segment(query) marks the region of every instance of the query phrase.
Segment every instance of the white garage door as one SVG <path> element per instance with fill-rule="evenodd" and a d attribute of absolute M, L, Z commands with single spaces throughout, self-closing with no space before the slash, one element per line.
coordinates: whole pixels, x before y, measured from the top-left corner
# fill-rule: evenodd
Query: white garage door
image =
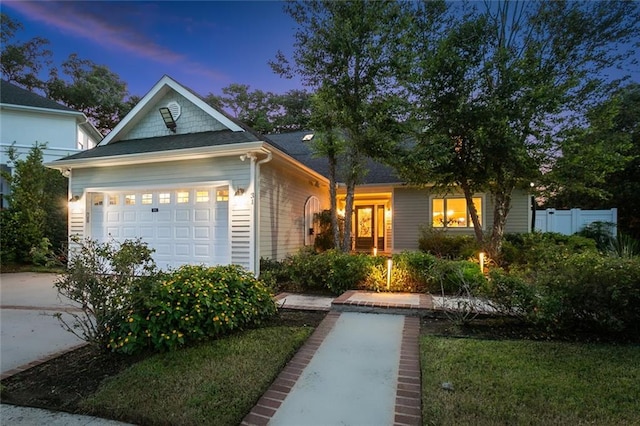
<path fill-rule="evenodd" d="M 146 191 L 98 192 L 90 194 L 91 210 L 90 220 L 91 237 L 100 241 L 134 239 L 139 237 L 155 250 L 154 259 L 160 268 L 177 267 L 183 264 L 201 264 L 212 265 L 229 263 L 230 259 L 228 221 L 228 186 Z"/>

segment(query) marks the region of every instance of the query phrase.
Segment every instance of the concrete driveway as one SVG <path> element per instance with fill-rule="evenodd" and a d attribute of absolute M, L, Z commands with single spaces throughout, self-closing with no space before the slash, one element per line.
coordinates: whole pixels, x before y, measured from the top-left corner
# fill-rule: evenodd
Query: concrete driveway
<path fill-rule="evenodd" d="M 3 377 L 14 374 L 30 364 L 36 364 L 69 349 L 79 346 L 84 342 L 62 328 L 58 319 L 52 316 L 56 313 L 75 308 L 69 300 L 60 300 L 53 284 L 56 278 L 56 274 L 36 273 L 0 273 L 0 370 Z M 70 315 L 65 313 L 65 318 L 71 319 Z"/>

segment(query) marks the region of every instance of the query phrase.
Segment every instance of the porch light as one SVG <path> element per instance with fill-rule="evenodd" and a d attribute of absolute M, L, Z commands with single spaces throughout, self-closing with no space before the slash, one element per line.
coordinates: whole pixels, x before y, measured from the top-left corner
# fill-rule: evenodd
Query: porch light
<path fill-rule="evenodd" d="M 390 256 L 387 260 L 387 290 L 391 289 L 390 288 L 391 277 L 392 265 L 392 259 Z"/>
<path fill-rule="evenodd" d="M 164 123 L 168 129 L 174 133 L 176 133 L 176 131 L 177 125 L 173 116 L 170 109 L 167 107 L 160 107 L 159 111 L 164 122 Z"/>
<path fill-rule="evenodd" d="M 243 188 L 238 188 L 235 193 L 235 196 L 240 196 L 244 195 L 245 191 Z"/>
<path fill-rule="evenodd" d="M 69 202 L 76 202 L 80 200 L 80 196 L 79 195 L 76 195 L 72 196 L 69 200 Z"/>

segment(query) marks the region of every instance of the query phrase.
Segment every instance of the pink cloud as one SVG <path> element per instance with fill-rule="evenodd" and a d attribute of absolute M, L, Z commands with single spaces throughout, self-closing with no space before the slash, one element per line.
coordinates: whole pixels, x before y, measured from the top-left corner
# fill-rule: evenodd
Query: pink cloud
<path fill-rule="evenodd" d="M 182 69 L 189 73 L 200 75 L 213 80 L 227 80 L 225 75 L 196 62 L 190 60 L 185 54 L 178 53 L 159 45 L 144 35 L 136 31 L 135 28 L 114 24 L 107 19 L 88 12 L 86 8 L 87 2 L 6 2 L 5 5 L 27 16 L 31 19 L 42 22 L 61 31 L 90 41 L 107 49 L 121 51 L 162 64 L 173 65 L 180 64 Z M 109 13 L 108 9 L 103 13 Z M 75 7 L 79 5 L 82 9 Z"/>

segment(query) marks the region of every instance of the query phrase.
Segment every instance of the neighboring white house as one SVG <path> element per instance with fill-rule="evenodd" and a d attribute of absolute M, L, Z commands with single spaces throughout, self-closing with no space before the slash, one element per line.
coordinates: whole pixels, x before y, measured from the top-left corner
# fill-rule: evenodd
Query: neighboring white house
<path fill-rule="evenodd" d="M 260 257 L 281 259 L 306 245 L 313 245 L 317 227 L 313 220 L 316 212 L 329 208 L 329 184 L 326 159 L 315 156 L 309 142 L 314 136 L 309 132 L 263 136 L 209 105 L 193 92 L 166 75 L 156 84 L 97 147 L 46 164 L 70 176 L 69 235 L 102 241 L 140 238 L 155 250 L 154 258 L 160 267 L 176 267 L 182 264 L 238 264 L 258 274 Z M 456 192 L 443 196 L 429 190 L 407 186 L 387 167 L 371 161 L 368 174 L 362 184 L 356 187 L 354 217 L 354 251 L 389 253 L 418 248 L 419 228 L 423 225 L 446 228 L 452 233 L 472 233 L 465 198 Z M 531 220 L 530 194 L 516 190 L 512 195 L 512 210 L 506 226 L 507 232 L 529 232 Z M 492 222 L 492 201 L 486 194 L 478 193 L 473 200 L 484 225 Z M 344 191 L 341 185 L 339 208 L 344 209 Z"/>
<path fill-rule="evenodd" d="M 13 146 L 23 159 L 36 142 L 47 145 L 43 153 L 43 162 L 49 162 L 95 146 L 103 137 L 98 131 L 88 120 L 84 114 L 24 89 L 2 80 L 0 90 L 0 166 L 4 170 L 11 170 L 8 164 L 7 149 Z M 6 195 L 8 190 L 6 182 L 2 181 L 2 194 Z"/>

